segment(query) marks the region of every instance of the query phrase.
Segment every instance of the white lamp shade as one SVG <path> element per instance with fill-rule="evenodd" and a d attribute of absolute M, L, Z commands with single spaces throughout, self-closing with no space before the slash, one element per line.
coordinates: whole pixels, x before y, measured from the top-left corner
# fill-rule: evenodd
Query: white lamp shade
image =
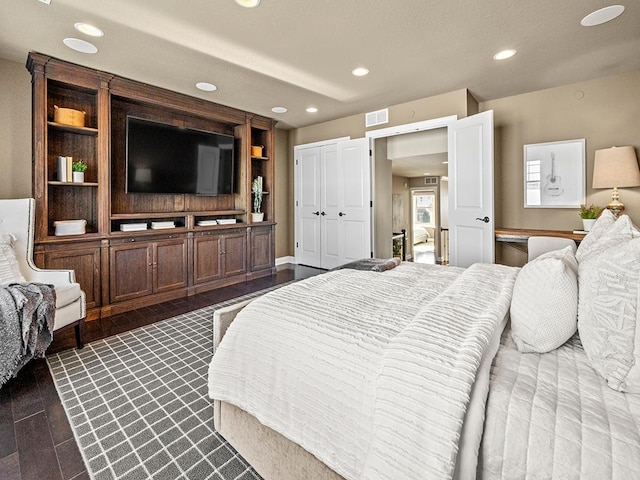
<path fill-rule="evenodd" d="M 634 148 L 631 146 L 624 146 L 598 150 L 595 153 L 594 169 L 593 178 L 593 189 L 603 188 L 634 187 L 640 186 L 640 171 Z"/>

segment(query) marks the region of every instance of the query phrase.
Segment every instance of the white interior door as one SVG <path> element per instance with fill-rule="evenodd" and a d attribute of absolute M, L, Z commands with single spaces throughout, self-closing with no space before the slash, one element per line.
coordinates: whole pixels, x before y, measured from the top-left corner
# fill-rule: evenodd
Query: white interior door
<path fill-rule="evenodd" d="M 493 111 L 488 111 L 453 122 L 449 127 L 449 259 L 451 265 L 465 267 L 478 262 L 493 263 L 495 255 L 494 232 L 494 188 L 493 129 Z"/>
<path fill-rule="evenodd" d="M 371 223 L 372 208 L 371 203 L 371 171 L 370 142 L 369 138 L 361 138 L 337 143 L 337 158 L 339 167 L 342 171 L 337 183 L 338 189 L 338 197 L 341 201 L 337 212 L 339 248 L 338 265 L 364 258 L 371 258 L 371 238 L 372 234 Z"/>
<path fill-rule="evenodd" d="M 337 144 L 321 146 L 321 161 L 320 166 L 321 176 L 321 208 L 320 212 L 321 238 L 321 260 L 320 267 L 328 269 L 340 265 L 340 230 L 341 226 L 339 220 L 338 212 L 342 201 L 342 193 L 341 184 L 343 180 L 343 174 L 338 155 Z"/>
<path fill-rule="evenodd" d="M 295 146 L 295 217 L 296 263 L 329 269 L 351 261 L 371 257 L 371 162 L 369 152 L 369 138 L 352 140 L 338 139 L 334 142 L 320 145 Z"/>
<path fill-rule="evenodd" d="M 321 205 L 321 146 L 297 150 L 296 159 L 296 176 L 295 180 L 296 190 L 296 261 L 301 264 L 321 267 L 321 223 L 320 219 Z"/>

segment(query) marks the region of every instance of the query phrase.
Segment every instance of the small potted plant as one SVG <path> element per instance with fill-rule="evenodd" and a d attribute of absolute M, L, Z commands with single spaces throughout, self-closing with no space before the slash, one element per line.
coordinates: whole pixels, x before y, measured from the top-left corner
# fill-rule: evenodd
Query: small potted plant
<path fill-rule="evenodd" d="M 84 183 L 84 174 L 87 169 L 87 165 L 83 160 L 79 160 L 72 163 L 72 178 L 74 183 Z"/>
<path fill-rule="evenodd" d="M 262 177 L 258 175 L 252 182 L 253 204 L 252 222 L 259 222 L 263 221 L 264 214 L 261 210 L 261 206 L 263 193 L 262 186 Z"/>
<path fill-rule="evenodd" d="M 583 231 L 589 232 L 598 217 L 599 217 L 603 210 L 603 208 L 599 206 L 592 204 L 588 207 L 583 204 L 580 207 L 579 215 L 582 219 L 583 223 Z"/>

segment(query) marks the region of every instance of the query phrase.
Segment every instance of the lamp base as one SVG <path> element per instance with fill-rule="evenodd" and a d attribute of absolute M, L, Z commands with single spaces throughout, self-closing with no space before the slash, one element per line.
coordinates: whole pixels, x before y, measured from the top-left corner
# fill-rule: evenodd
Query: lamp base
<path fill-rule="evenodd" d="M 608 204 L 606 208 L 610 210 L 614 215 L 617 218 L 622 214 L 625 209 L 625 205 L 619 201 L 619 194 L 617 188 L 614 189 L 612 196 L 612 201 Z"/>

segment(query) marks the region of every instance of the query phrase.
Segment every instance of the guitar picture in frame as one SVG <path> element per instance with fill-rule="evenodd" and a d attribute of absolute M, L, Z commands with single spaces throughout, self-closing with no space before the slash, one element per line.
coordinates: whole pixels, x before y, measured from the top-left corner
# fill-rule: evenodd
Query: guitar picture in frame
<path fill-rule="evenodd" d="M 548 196 L 557 197 L 562 195 L 564 191 L 562 184 L 562 177 L 556 173 L 555 164 L 555 152 L 552 151 L 550 155 L 551 157 L 551 173 L 546 176 L 546 181 L 543 190 L 544 194 Z"/>
<path fill-rule="evenodd" d="M 585 200 L 585 139 L 580 139 L 572 140 L 524 145 L 524 208 L 578 208 Z"/>

